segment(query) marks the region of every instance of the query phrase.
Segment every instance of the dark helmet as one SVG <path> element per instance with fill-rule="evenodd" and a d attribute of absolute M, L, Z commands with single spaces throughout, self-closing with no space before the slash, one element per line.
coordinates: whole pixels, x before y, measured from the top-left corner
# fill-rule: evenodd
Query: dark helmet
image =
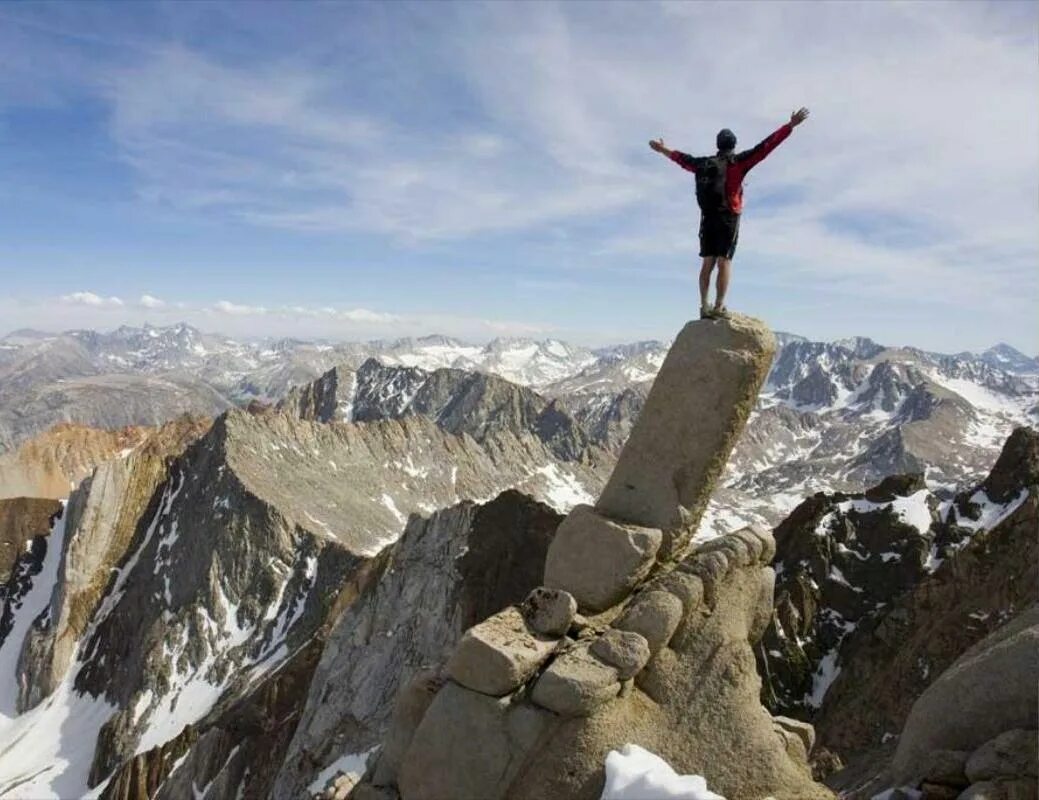
<path fill-rule="evenodd" d="M 735 134 L 729 128 L 723 128 L 717 135 L 716 140 L 718 151 L 729 151 L 735 149 L 737 141 Z"/>

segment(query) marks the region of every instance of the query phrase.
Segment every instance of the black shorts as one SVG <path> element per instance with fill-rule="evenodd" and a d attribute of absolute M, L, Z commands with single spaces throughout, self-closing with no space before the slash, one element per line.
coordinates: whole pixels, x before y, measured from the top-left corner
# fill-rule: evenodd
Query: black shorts
<path fill-rule="evenodd" d="M 740 214 L 722 213 L 718 214 L 702 215 L 699 233 L 700 247 L 700 257 L 720 257 L 731 259 L 736 248 L 738 237 Z"/>

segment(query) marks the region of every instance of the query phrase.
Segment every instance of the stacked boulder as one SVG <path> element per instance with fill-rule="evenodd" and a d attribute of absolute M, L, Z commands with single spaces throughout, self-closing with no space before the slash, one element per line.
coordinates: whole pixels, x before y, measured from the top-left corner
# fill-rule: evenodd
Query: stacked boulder
<path fill-rule="evenodd" d="M 661 369 L 612 477 L 595 507 L 579 506 L 561 523 L 546 557 L 544 586 L 533 591 L 521 605 L 506 608 L 467 631 L 442 669 L 423 673 L 400 695 L 388 735 L 350 796 L 356 800 L 476 800 L 561 797 L 592 800 L 602 793 L 606 752 L 631 742 L 656 752 L 679 771 L 701 773 L 715 790 L 740 800 L 832 798 L 830 791 L 812 781 L 807 763 L 814 737 L 809 725 L 769 715 L 759 702 L 760 685 L 752 649 L 771 618 L 775 543 L 769 531 L 751 527 L 698 545 L 691 539 L 714 486 L 754 404 L 774 354 L 774 337 L 759 321 L 739 316 L 730 321 L 689 323 L 678 336 Z"/>

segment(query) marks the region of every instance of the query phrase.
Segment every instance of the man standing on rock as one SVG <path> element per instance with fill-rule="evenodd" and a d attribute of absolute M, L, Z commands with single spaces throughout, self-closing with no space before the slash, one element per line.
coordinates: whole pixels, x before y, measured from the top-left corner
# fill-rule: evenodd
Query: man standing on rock
<path fill-rule="evenodd" d="M 697 157 L 666 147 L 662 139 L 650 141 L 650 147 L 696 175 L 696 196 L 702 213 L 699 234 L 702 263 L 699 279 L 701 305 L 700 318 L 726 318 L 730 316 L 724 302 L 731 274 L 731 264 L 737 242 L 742 204 L 744 176 L 788 137 L 793 129 L 808 117 L 809 111 L 803 107 L 791 115 L 790 121 L 751 149 L 735 153 L 736 137 L 730 129 L 722 129 L 716 137 L 717 155 Z M 713 307 L 708 304 L 709 280 L 716 265 L 718 269 L 716 285 L 717 298 Z"/>

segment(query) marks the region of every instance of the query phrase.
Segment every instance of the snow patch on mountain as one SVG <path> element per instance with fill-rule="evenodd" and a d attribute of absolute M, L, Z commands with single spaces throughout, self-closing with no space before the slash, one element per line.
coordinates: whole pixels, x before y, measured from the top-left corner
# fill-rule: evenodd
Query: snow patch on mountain
<path fill-rule="evenodd" d="M 49 798 L 85 797 L 88 792 L 87 781 L 98 731 L 116 709 L 104 700 L 79 693 L 73 688 L 76 671 L 74 668 L 51 696 L 31 710 L 19 715 L 14 703 L 19 695 L 18 662 L 23 644 L 34 620 L 47 611 L 55 582 L 64 544 L 67 513 L 63 510 L 47 538 L 46 551 L 41 569 L 31 580 L 31 585 L 24 597 L 12 604 L 15 609 L 13 625 L 0 647 L 0 797 Z"/>
<path fill-rule="evenodd" d="M 553 463 L 536 469 L 537 473 L 545 478 L 547 483 L 544 493 L 546 499 L 558 512 L 567 513 L 575 506 L 579 504 L 594 504 L 595 498 L 578 480 L 574 475 L 562 469 L 558 464 Z"/>

